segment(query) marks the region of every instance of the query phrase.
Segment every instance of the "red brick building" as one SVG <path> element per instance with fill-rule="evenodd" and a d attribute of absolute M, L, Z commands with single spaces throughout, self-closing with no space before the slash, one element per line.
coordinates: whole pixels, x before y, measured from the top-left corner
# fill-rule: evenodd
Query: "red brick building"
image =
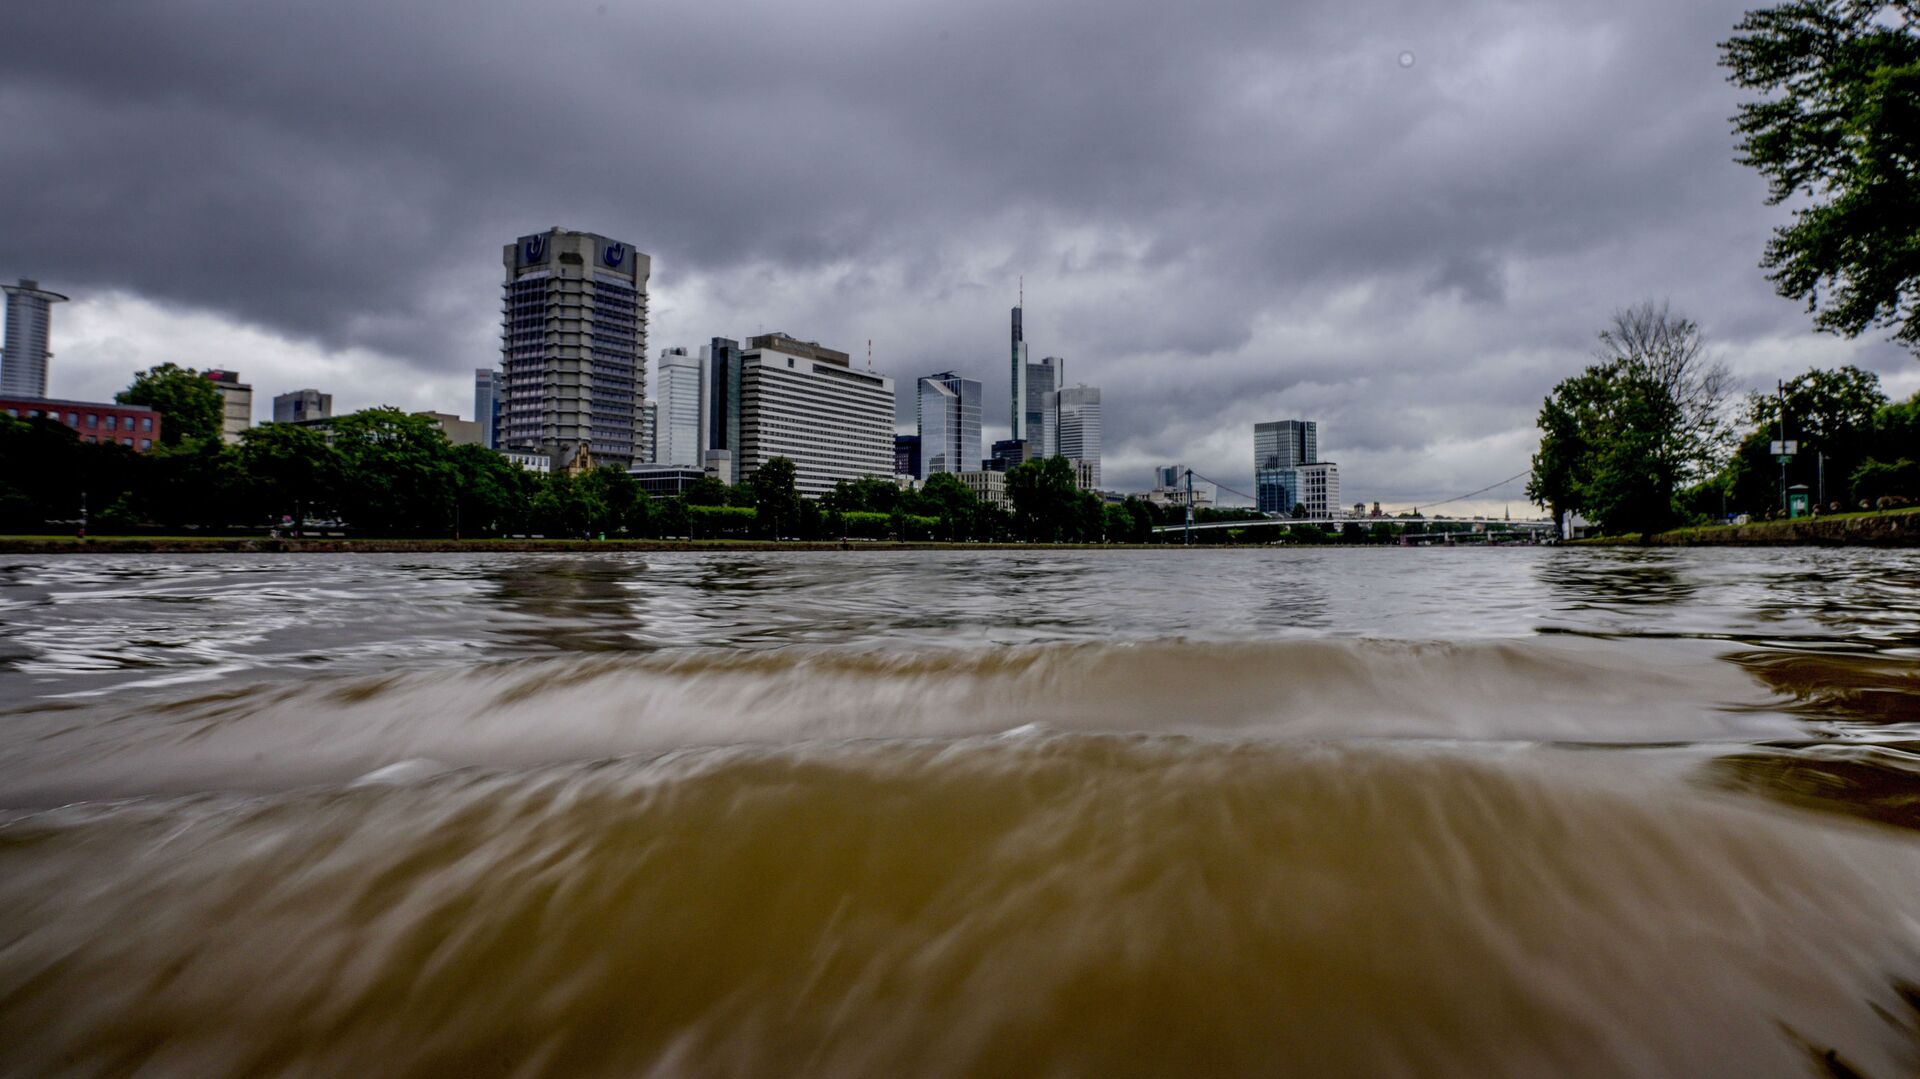
<path fill-rule="evenodd" d="M 19 419 L 42 417 L 56 420 L 75 430 L 85 443 L 117 443 L 139 452 L 145 452 L 159 442 L 162 422 L 161 414 L 144 406 L 31 398 L 0 398 L 0 411 Z"/>

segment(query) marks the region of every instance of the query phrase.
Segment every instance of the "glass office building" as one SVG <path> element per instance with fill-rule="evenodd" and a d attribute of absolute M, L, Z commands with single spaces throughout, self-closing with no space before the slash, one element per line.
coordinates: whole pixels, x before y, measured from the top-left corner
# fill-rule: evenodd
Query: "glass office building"
<path fill-rule="evenodd" d="M 1300 501 L 1301 489 L 1298 467 L 1317 461 L 1317 425 L 1314 421 L 1286 420 L 1256 424 L 1254 430 L 1254 465 L 1256 509 L 1264 513 L 1289 514 Z"/>
<path fill-rule="evenodd" d="M 949 371 L 919 378 L 917 385 L 917 408 L 919 432 L 920 460 L 916 478 L 924 479 L 938 472 L 954 473 L 977 470 L 981 459 L 981 436 L 980 425 L 981 383 Z"/>

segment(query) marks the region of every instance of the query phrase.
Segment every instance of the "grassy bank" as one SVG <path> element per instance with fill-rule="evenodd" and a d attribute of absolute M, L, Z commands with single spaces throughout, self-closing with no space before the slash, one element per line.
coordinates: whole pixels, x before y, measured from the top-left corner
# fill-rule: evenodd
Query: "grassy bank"
<path fill-rule="evenodd" d="M 1920 507 L 1888 511 L 1851 513 L 1735 525 L 1690 527 L 1644 536 L 1605 536 L 1576 541 L 1584 545 L 1616 546 L 1625 545 L 1674 546 L 1845 546 L 1920 547 Z"/>
<path fill-rule="evenodd" d="M 723 539 L 703 540 L 665 539 L 349 539 L 345 538 L 279 539 L 260 537 L 161 536 L 102 536 L 98 537 L 0 536 L 0 554 L 105 553 L 501 553 L 537 552 L 580 553 L 688 551 L 1047 550 L 1138 550 L 1172 549 L 1175 545 L 957 543 L 848 540 L 795 541 Z"/>

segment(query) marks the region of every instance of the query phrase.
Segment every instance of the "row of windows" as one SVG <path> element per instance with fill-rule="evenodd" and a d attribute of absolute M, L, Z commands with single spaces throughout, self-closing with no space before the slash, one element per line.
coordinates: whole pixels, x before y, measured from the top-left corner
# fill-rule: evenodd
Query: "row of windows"
<path fill-rule="evenodd" d="M 153 416 L 136 417 L 107 414 L 103 418 L 101 414 L 68 412 L 63 416 L 59 410 L 27 409 L 27 418 L 47 418 L 63 422 L 68 426 L 76 428 L 135 431 L 138 419 L 138 431 L 153 432 Z M 10 407 L 5 410 L 9 416 L 20 418 L 19 409 Z M 127 439 L 126 444 L 131 445 L 133 440 Z"/>

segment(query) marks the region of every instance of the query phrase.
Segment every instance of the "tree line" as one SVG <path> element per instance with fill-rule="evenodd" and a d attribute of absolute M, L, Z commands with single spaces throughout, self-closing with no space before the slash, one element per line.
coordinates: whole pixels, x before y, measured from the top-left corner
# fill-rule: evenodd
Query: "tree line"
<path fill-rule="evenodd" d="M 1852 366 L 1811 370 L 1783 382 L 1776 393 L 1752 393 L 1735 405 L 1726 366 L 1707 360 L 1699 327 L 1691 321 L 1649 301 L 1615 313 L 1611 326 L 1600 334 L 1598 362 L 1555 386 L 1539 411 L 1540 447 L 1533 457 L 1528 496 L 1559 518 L 1568 511 L 1584 516 L 1606 533 L 1646 533 L 1743 514 L 1760 519 L 1780 514 L 1787 489 L 1803 486 L 1817 512 L 1886 508 L 1920 499 L 1920 394 L 1904 402 L 1889 402 L 1876 374 Z M 1771 450 L 1775 441 L 1795 441 L 1797 451 L 1783 466 Z"/>

